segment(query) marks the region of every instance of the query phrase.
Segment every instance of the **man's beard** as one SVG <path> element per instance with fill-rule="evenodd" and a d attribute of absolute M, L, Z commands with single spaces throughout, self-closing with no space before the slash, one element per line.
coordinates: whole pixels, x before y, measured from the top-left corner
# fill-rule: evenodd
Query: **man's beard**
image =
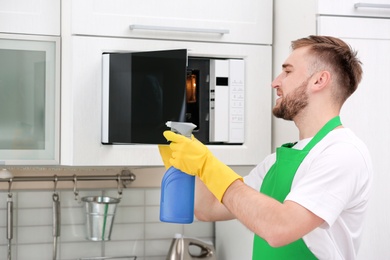
<path fill-rule="evenodd" d="M 287 120 L 293 120 L 296 115 L 305 108 L 308 104 L 307 86 L 308 84 L 309 79 L 308 79 L 302 83 L 294 92 L 282 98 L 282 99 L 279 104 L 275 105 L 273 109 L 273 115 L 278 118 L 281 118 Z"/>

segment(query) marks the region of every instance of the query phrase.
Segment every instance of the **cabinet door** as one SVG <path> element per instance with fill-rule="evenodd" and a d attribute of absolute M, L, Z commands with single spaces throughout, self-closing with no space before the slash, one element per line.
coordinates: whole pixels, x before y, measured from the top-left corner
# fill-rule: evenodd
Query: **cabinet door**
<path fill-rule="evenodd" d="M 191 2 L 176 0 L 161 1 L 155 0 L 136 1 L 120 0 L 107 1 L 103 0 L 73 0 L 72 5 L 72 18 L 73 34 L 129 37 L 163 39 L 183 39 L 193 41 L 231 42 L 272 44 L 272 0 L 253 1 L 249 0 L 235 1 L 231 0 L 227 1 L 223 0 L 212 1 L 202 0 Z"/>
<path fill-rule="evenodd" d="M 219 221 L 215 223 L 216 248 L 217 256 L 218 260 L 229 260 L 248 259 L 252 259 L 253 243 L 254 233 L 252 232 L 239 221 L 235 219 L 236 220 L 224 221 Z"/>
<path fill-rule="evenodd" d="M 62 110 L 62 124 L 61 163 L 67 165 L 118 165 L 161 166 L 162 164 L 157 145 L 101 145 L 102 107 L 102 53 L 113 51 L 119 52 L 170 49 L 188 49 L 188 55 L 194 57 L 244 58 L 246 71 L 245 80 L 245 143 L 241 145 L 210 145 L 210 150 L 224 162 L 230 165 L 255 165 L 270 152 L 271 118 L 271 89 L 269 85 L 271 81 L 271 46 L 246 45 L 174 41 L 165 41 L 75 36 L 72 39 L 72 54 L 66 58 L 70 58 L 63 67 Z"/>
<path fill-rule="evenodd" d="M 26 37 L 22 36 L 0 34 L 0 164 L 13 165 L 30 165 L 59 164 L 59 63 L 59 39 L 54 37 L 30 36 Z"/>
<path fill-rule="evenodd" d="M 44 35 L 51 35 L 60 36 L 60 0 L 42 0 L 38 1 L 34 0 L 16 0 L 10 1 L 4 0 L 0 0 L 0 32 L 7 33 L 37 34 Z"/>
<path fill-rule="evenodd" d="M 390 230 L 390 210 L 385 205 L 390 205 L 390 199 L 388 195 L 388 183 L 390 183 L 390 166 L 389 162 L 390 154 L 389 146 L 390 142 L 390 103 L 387 99 L 390 95 L 390 20 L 384 19 L 352 18 L 320 17 L 318 30 L 319 34 L 339 36 L 356 49 L 363 64 L 363 80 L 357 90 L 346 103 L 340 115 L 344 125 L 352 129 L 367 145 L 371 153 L 375 173 L 370 206 L 365 224 L 365 232 L 359 253 L 359 259 L 390 259 L 390 254 L 387 243 L 387 234 L 384 230 Z"/>

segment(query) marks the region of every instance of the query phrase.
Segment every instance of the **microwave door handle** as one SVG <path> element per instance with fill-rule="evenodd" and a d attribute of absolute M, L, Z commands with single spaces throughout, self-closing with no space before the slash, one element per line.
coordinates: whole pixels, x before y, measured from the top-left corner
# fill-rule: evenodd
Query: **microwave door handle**
<path fill-rule="evenodd" d="M 180 27 L 173 27 L 163 26 L 147 25 L 133 24 L 129 26 L 130 30 L 146 30 L 161 31 L 165 31 L 186 32 L 204 33 L 225 34 L 229 34 L 230 32 L 229 30 L 225 29 L 214 29 L 200 28 Z"/>

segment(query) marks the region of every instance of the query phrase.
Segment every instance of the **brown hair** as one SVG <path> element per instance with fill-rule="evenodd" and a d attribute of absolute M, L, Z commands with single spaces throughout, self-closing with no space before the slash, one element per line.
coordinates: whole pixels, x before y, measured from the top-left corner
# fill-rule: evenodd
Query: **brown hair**
<path fill-rule="evenodd" d="M 292 40 L 291 47 L 293 50 L 306 46 L 310 47 L 310 52 L 313 56 L 313 61 L 312 68 L 318 71 L 318 70 L 328 68 L 335 74 L 335 90 L 334 92 L 337 99 L 342 103 L 356 90 L 362 78 L 363 70 L 362 72 L 361 62 L 357 57 L 357 52 L 353 50 L 350 46 L 340 39 L 329 36 L 316 36 L 313 35 L 293 41 Z"/>

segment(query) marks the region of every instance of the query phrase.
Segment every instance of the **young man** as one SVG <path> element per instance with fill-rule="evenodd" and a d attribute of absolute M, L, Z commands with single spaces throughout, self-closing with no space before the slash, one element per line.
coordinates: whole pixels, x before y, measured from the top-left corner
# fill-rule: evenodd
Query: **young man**
<path fill-rule="evenodd" d="M 282 73 L 271 83 L 278 96 L 273 112 L 276 117 L 294 121 L 299 131 L 299 142 L 280 146 L 275 154 L 271 154 L 243 179 L 211 154 L 207 147 L 194 138 L 192 140 L 169 131 L 164 132 L 164 136 L 171 142 L 170 146 L 172 153 L 169 163 L 184 172 L 197 176 L 195 213 L 198 220 L 209 221 L 226 220 L 236 218 L 255 233 L 253 248 L 253 259 L 355 259 L 360 243 L 363 222 L 373 173 L 369 153 L 365 145 L 355 136 L 351 130 L 342 126 L 339 116 L 340 110 L 345 101 L 356 89 L 362 78 L 362 69 L 354 51 L 340 39 L 323 36 L 311 36 L 292 42 L 292 52 L 282 66 Z"/>

